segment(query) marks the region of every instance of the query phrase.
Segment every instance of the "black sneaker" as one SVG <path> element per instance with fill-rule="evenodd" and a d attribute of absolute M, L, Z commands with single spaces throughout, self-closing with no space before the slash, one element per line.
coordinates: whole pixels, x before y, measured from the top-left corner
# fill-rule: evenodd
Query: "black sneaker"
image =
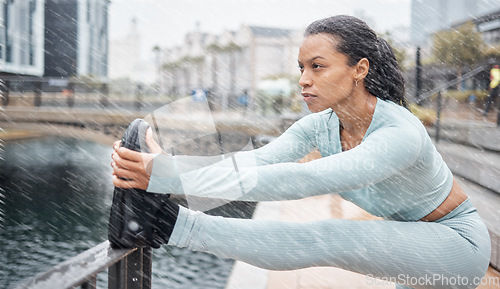
<path fill-rule="evenodd" d="M 115 187 L 113 197 L 108 228 L 108 238 L 112 247 L 117 248 L 151 247 L 158 248 L 162 244 L 167 243 L 177 217 L 179 206 L 168 200 L 169 194 L 153 194 L 140 189 L 126 189 Z M 138 151 L 149 152 L 145 139 L 146 133 L 149 127 L 148 123 L 141 119 L 136 119 L 127 128 L 121 141 L 121 146 L 133 150 Z"/>

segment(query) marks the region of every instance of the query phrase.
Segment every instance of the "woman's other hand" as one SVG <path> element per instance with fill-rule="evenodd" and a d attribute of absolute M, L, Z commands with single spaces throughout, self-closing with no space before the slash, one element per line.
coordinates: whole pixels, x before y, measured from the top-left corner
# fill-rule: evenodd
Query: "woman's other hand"
<path fill-rule="evenodd" d="M 116 141 L 113 145 L 115 152 L 113 152 L 111 165 L 113 169 L 113 183 L 116 187 L 127 188 L 134 188 L 146 190 L 149 184 L 149 180 L 151 175 L 153 159 L 155 155 L 162 152 L 161 147 L 154 141 L 151 128 L 149 128 L 146 134 L 146 142 L 152 153 L 137 152 L 120 146 L 121 141 Z"/>

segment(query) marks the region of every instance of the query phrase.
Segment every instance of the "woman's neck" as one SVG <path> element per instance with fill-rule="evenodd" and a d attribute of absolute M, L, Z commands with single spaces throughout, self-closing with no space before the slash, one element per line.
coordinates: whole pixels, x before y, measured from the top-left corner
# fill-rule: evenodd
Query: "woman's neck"
<path fill-rule="evenodd" d="M 377 101 L 376 97 L 368 93 L 358 97 L 354 97 L 346 103 L 338 107 L 333 109 L 340 121 L 343 126 L 344 130 L 354 133 L 358 131 L 366 131 L 370 124 L 374 113 Z"/>
<path fill-rule="evenodd" d="M 367 92 L 366 94 L 351 98 L 347 103 L 334 109 L 334 111 L 338 117 L 341 126 L 340 129 L 340 136 L 345 150 L 347 150 L 354 147 L 360 143 L 364 137 L 371 123 L 377 102 L 377 98 Z"/>

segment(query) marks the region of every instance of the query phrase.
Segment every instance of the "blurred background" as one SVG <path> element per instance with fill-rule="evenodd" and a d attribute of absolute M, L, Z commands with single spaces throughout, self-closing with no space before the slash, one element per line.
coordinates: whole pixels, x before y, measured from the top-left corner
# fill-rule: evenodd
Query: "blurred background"
<path fill-rule="evenodd" d="M 261 114 L 306 113 L 297 84 L 299 75 L 296 59 L 304 28 L 314 20 L 336 14 L 351 14 L 364 20 L 392 44 L 407 81 L 407 97 L 415 103 L 422 104 L 421 95 L 479 67 L 497 62 L 499 41 L 499 2 L 494 0 L 463 0 L 455 2 L 443 0 L 401 1 L 336 1 L 332 3 L 321 0 L 283 2 L 258 0 L 246 1 L 213 0 L 209 1 L 159 1 L 145 0 L 85 1 L 53 0 L 5 1 L 0 6 L 0 74 L 2 82 L 2 107 L 19 105 L 84 107 L 85 106 L 111 108 L 122 107 L 147 110 L 183 97 L 191 96 L 194 100 L 207 98 L 214 111 L 242 111 Z M 445 97 L 484 106 L 489 82 L 489 66 L 449 88 Z"/>

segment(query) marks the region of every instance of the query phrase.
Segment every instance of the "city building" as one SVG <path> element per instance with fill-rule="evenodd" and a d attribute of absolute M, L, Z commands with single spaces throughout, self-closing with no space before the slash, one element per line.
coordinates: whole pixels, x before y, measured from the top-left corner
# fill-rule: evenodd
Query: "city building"
<path fill-rule="evenodd" d="M 11 90 L 15 90 L 18 85 L 29 86 L 35 83 L 42 84 L 44 90 L 47 86 L 66 86 L 74 78 L 88 77 L 98 82 L 107 82 L 108 34 L 108 0 L 10 0 L 0 2 L 0 77 Z"/>
<path fill-rule="evenodd" d="M 138 28 L 137 18 L 131 20 L 127 33 L 122 37 L 110 40 L 108 62 L 109 60 L 109 78 L 113 80 L 121 80 L 129 82 L 146 83 L 150 83 L 155 81 L 158 73 L 155 73 L 154 64 L 140 56 L 141 54 L 142 38 Z"/>
<path fill-rule="evenodd" d="M 486 45 L 494 47 L 500 47 L 500 6 L 498 9 L 489 13 L 470 19 L 460 22 L 454 24 L 451 28 L 457 28 L 464 24 L 468 21 L 471 21 L 475 24 L 477 31 L 481 33 L 482 38 Z"/>
<path fill-rule="evenodd" d="M 239 96 L 243 94 L 248 95 L 249 105 L 255 107 L 260 87 L 266 80 L 291 79 L 300 75 L 295 60 L 302 37 L 301 31 L 277 28 L 242 25 L 237 31 L 226 31 L 219 35 L 202 33 L 199 28 L 186 35 L 183 45 L 176 47 L 164 49 L 161 58 L 162 67 L 161 90 L 168 94 L 183 96 L 191 94 L 193 90 L 201 89 L 214 96 L 214 104 L 222 110 L 238 105 Z M 283 87 L 283 95 L 287 92 L 287 87 Z"/>
<path fill-rule="evenodd" d="M 38 76 L 43 76 L 44 70 L 44 4 L 44 0 L 30 0 L 26 1 L 0 1 L 0 75 L 7 74 L 16 74 Z"/>
<path fill-rule="evenodd" d="M 495 11 L 500 9 L 500 0 L 412 0 L 411 5 L 411 17 L 410 36 L 413 44 L 419 46 L 428 46 L 432 36 L 435 32 L 443 29 L 447 29 L 455 23 L 463 21 L 467 19 L 475 18 L 490 12 Z"/>
<path fill-rule="evenodd" d="M 107 78 L 108 32 L 107 14 L 108 0 L 45 0 L 45 69 L 44 76 L 53 77 L 69 77 L 88 76 L 100 81 L 105 81 Z"/>

